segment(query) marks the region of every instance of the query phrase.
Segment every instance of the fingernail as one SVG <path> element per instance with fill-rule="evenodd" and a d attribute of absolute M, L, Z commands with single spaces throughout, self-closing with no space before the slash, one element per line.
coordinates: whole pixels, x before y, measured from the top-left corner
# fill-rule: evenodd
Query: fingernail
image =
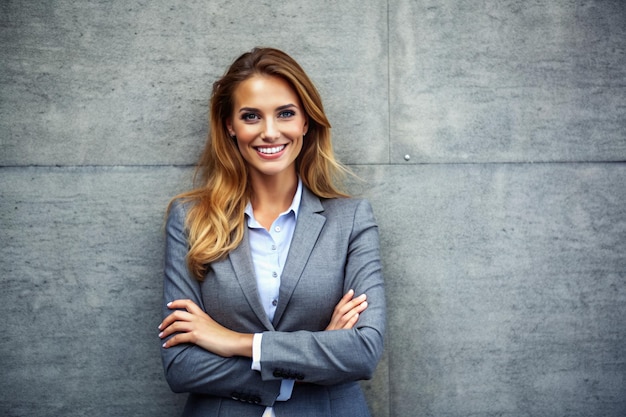
<path fill-rule="evenodd" d="M 365 307 L 369 306 L 368 305 L 367 301 L 365 301 L 361 304 Z"/>
<path fill-rule="evenodd" d="M 163 343 L 162 347 L 165 348 L 167 348 L 167 343 Z"/>
<path fill-rule="evenodd" d="M 163 323 L 159 324 L 158 329 L 161 330 L 162 324 Z"/>
<path fill-rule="evenodd" d="M 159 333 L 158 337 L 161 338 L 163 336 L 163 332 Z"/>
<path fill-rule="evenodd" d="M 167 302 L 167 307 L 170 307 L 172 303 L 173 302 L 169 302 L 168 304 Z"/>

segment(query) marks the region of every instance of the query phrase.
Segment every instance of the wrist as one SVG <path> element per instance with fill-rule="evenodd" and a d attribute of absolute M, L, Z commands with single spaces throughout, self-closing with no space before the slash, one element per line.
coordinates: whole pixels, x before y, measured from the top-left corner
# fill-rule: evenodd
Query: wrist
<path fill-rule="evenodd" d="M 239 356 L 245 357 L 252 358 L 253 354 L 253 339 L 254 335 L 250 334 L 238 333 L 238 336 L 236 340 L 236 345 L 234 349 L 234 355 Z"/>

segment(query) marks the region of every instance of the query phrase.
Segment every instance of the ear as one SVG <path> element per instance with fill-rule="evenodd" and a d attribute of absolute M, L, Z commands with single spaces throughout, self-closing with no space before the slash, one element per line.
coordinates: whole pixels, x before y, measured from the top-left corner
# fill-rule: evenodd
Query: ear
<path fill-rule="evenodd" d="M 228 133 L 231 137 L 235 136 L 235 134 L 232 125 L 232 120 L 231 118 L 227 118 L 225 122 L 225 123 Z"/>
<path fill-rule="evenodd" d="M 308 115 L 305 119 L 304 125 L 303 128 L 303 136 L 305 136 L 308 132 Z"/>

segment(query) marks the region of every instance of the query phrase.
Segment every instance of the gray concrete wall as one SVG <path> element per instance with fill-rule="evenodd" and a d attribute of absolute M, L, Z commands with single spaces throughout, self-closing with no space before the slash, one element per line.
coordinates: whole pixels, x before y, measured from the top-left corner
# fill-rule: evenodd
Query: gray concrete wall
<path fill-rule="evenodd" d="M 0 4 L 0 366 L 0 416 L 170 416 L 179 414 L 185 397 L 170 393 L 162 375 L 156 329 L 159 319 L 164 207 L 171 196 L 189 187 L 192 167 L 206 135 L 207 101 L 212 83 L 238 54 L 256 45 L 277 46 L 297 57 L 319 87 L 333 126 L 337 153 L 365 182 L 352 181 L 351 190 L 371 199 L 380 224 L 389 309 L 387 351 L 374 379 L 363 384 L 374 416 L 622 416 L 626 414 L 626 4 L 620 0 L 455 1 L 437 0 L 244 2 L 240 1 L 6 1 Z"/>

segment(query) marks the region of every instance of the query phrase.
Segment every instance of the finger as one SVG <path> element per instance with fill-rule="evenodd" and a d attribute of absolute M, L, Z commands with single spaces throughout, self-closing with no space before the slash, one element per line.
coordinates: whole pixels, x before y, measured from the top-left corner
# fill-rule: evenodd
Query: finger
<path fill-rule="evenodd" d="M 178 324 L 182 322 L 175 322 L 168 324 L 159 326 L 159 330 L 160 332 L 158 335 L 159 338 L 165 338 L 172 334 L 181 331 L 185 331 L 180 329 L 180 325 Z"/>
<path fill-rule="evenodd" d="M 159 334 L 158 337 L 162 339 L 166 338 L 171 335 L 175 333 L 187 333 L 193 330 L 191 322 L 176 321 L 163 329 Z"/>
<path fill-rule="evenodd" d="M 188 333 L 180 333 L 175 335 L 168 340 L 163 343 L 161 347 L 166 348 L 166 349 L 180 344 L 191 343 L 191 335 Z"/>
<path fill-rule="evenodd" d="M 360 295 L 359 297 L 353 298 L 348 300 L 347 297 L 348 294 L 344 296 L 336 306 L 334 311 L 334 315 L 338 317 L 342 316 L 348 313 L 356 307 L 365 302 L 366 298 L 365 294 Z"/>
<path fill-rule="evenodd" d="M 171 302 L 167 304 L 167 307 L 171 309 L 184 309 L 193 314 L 197 314 L 202 311 L 198 305 L 189 299 L 179 299 Z"/>
<path fill-rule="evenodd" d="M 354 294 L 354 290 L 350 289 L 346 294 L 344 294 L 337 304 L 334 309 L 335 312 L 337 312 L 353 298 Z"/>
<path fill-rule="evenodd" d="M 344 323 L 353 318 L 354 315 L 357 315 L 361 313 L 366 309 L 368 305 L 367 301 L 365 301 L 355 306 L 349 311 L 345 313 L 342 317 Z"/>
<path fill-rule="evenodd" d="M 353 315 L 342 328 L 345 329 L 352 329 L 357 322 L 360 315 L 357 313 Z"/>
<path fill-rule="evenodd" d="M 357 306 L 361 304 L 366 301 L 366 296 L 367 295 L 363 294 L 359 296 L 350 300 L 344 304 L 340 306 L 340 305 L 337 306 L 338 308 L 337 312 L 342 315 L 347 313 L 349 312 Z"/>
<path fill-rule="evenodd" d="M 363 301 L 363 302 L 356 306 L 351 310 L 355 312 L 355 313 L 359 314 L 366 310 L 369 305 L 367 301 Z"/>
<path fill-rule="evenodd" d="M 186 311 L 178 310 L 173 312 L 164 319 L 158 327 L 159 330 L 162 330 L 166 328 L 176 321 L 190 321 L 193 317 L 193 315 Z"/>
<path fill-rule="evenodd" d="M 363 294 L 355 298 L 354 297 L 354 290 L 350 289 L 339 301 L 335 307 L 329 324 L 326 329 L 329 330 L 334 330 L 344 328 L 353 317 L 354 314 L 362 312 L 366 308 L 367 304 L 363 305 L 367 297 Z"/>
<path fill-rule="evenodd" d="M 192 314 L 203 314 L 204 312 L 192 301 L 188 299 L 180 299 L 167 303 L 167 307 L 173 310 L 185 310 Z M 172 322 L 178 319 L 178 316 L 174 316 L 170 315 L 158 326 L 158 329 L 161 330 L 168 326 Z M 187 316 L 179 319 L 189 320 L 192 318 Z"/>

